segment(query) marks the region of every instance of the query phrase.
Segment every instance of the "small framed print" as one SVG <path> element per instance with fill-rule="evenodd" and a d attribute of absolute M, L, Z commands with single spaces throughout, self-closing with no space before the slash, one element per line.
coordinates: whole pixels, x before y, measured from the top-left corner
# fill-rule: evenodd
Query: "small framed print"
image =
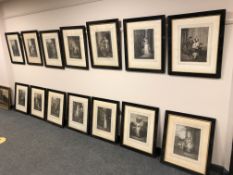
<path fill-rule="evenodd" d="M 27 63 L 30 65 L 43 65 L 42 59 L 41 48 L 40 49 L 39 35 L 38 31 L 25 31 L 21 32 L 21 33 L 25 50 L 26 60 L 27 58 Z"/>
<path fill-rule="evenodd" d="M 118 118 L 119 114 L 119 102 L 117 101 L 110 100 L 99 98 L 93 97 L 92 100 L 92 134 L 95 138 L 96 137 L 106 140 L 110 142 L 114 142 L 116 143 L 118 141 L 117 138 Z"/>
<path fill-rule="evenodd" d="M 30 101 L 29 94 L 30 94 L 29 89 L 29 85 L 24 84 L 20 83 L 15 83 L 15 110 L 23 113 L 28 114 L 30 108 L 29 105 L 30 107 L 30 103 L 29 99 Z"/>
<path fill-rule="evenodd" d="M 65 117 L 65 106 L 66 94 L 64 92 L 53 90 L 48 90 L 47 105 L 47 121 L 51 123 L 59 126 L 64 127 Z"/>
<path fill-rule="evenodd" d="M 176 166 L 196 174 L 208 174 L 212 156 L 213 142 L 215 126 L 215 119 L 188 114 L 171 111 L 166 111 L 165 125 L 162 150 L 161 161 L 168 164 Z"/>
<path fill-rule="evenodd" d="M 150 17 L 135 18 L 127 19 L 123 19 L 124 29 L 125 55 L 126 59 L 126 70 L 129 71 L 153 72 L 161 73 L 165 71 L 165 16 L 152 16 Z"/>
<path fill-rule="evenodd" d="M 168 71 L 170 75 L 192 76 L 199 77 L 217 78 L 221 78 L 222 55 L 223 51 L 224 30 L 225 24 L 225 20 L 226 10 L 217 10 L 215 11 L 210 11 L 179 15 L 171 16 L 168 17 L 168 28 L 169 61 L 169 66 Z"/>
<path fill-rule="evenodd" d="M 121 145 L 130 149 L 141 152 L 148 155 L 152 156 L 156 156 L 156 141 L 157 135 L 158 121 L 159 115 L 158 117 L 159 109 L 157 109 L 159 108 L 142 105 L 125 102 L 122 103 L 123 108 L 123 112 L 121 122 L 122 120 L 121 127 Z"/>
<path fill-rule="evenodd" d="M 80 131 L 87 134 L 89 133 L 89 125 L 90 107 L 90 97 L 82 95 L 68 93 L 68 127 L 75 130 Z"/>
<path fill-rule="evenodd" d="M 64 68 L 63 59 L 63 57 L 60 39 L 60 31 L 58 30 L 50 30 L 48 31 L 41 31 L 40 33 L 42 42 L 42 46 L 44 55 L 45 65 L 46 67 L 57 68 Z"/>
<path fill-rule="evenodd" d="M 11 89 L 9 87 L 1 86 L 0 87 L 0 109 L 4 109 L 9 110 L 11 107 Z"/>
<path fill-rule="evenodd" d="M 11 32 L 13 33 L 5 33 L 5 35 L 7 43 L 9 54 L 10 55 L 11 63 L 16 64 L 25 64 L 25 60 L 24 55 L 23 46 L 22 46 L 20 34 L 16 32 Z"/>
<path fill-rule="evenodd" d="M 89 41 L 89 45 L 91 58 L 91 63 L 93 68 L 117 69 L 121 69 L 122 65 L 121 64 L 121 45 L 120 32 L 120 28 L 118 19 L 111 19 L 109 20 L 86 22 Z"/>
<path fill-rule="evenodd" d="M 61 27 L 62 41 L 64 50 L 64 54 L 66 67 L 76 68 L 83 69 L 87 69 L 89 68 L 88 63 L 87 41 L 86 36 L 86 31 L 85 26 L 74 26 L 72 27 Z"/>
<path fill-rule="evenodd" d="M 46 89 L 39 87 L 35 86 L 31 86 L 31 109 L 30 111 L 31 115 L 44 120 L 46 115 Z"/>

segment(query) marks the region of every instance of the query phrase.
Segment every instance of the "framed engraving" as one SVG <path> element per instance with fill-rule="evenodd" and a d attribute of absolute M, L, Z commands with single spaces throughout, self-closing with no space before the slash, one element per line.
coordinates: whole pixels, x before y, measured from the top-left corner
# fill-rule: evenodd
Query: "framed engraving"
<path fill-rule="evenodd" d="M 48 31 L 41 31 L 40 34 L 42 42 L 42 46 L 43 50 L 45 65 L 46 67 L 57 68 L 63 69 L 64 67 L 63 58 L 63 54 L 61 46 L 60 37 L 60 31 L 58 30 L 50 30 Z"/>
<path fill-rule="evenodd" d="M 111 19 L 109 20 L 86 22 L 89 41 L 89 45 L 91 58 L 91 63 L 93 68 L 117 69 L 121 69 L 122 65 L 121 64 L 121 46 L 119 22 L 118 19 Z"/>
<path fill-rule="evenodd" d="M 165 71 L 165 16 L 152 16 L 150 17 L 135 18 L 127 19 L 123 19 L 124 29 L 125 55 L 126 61 L 126 70 L 129 71 L 153 72 L 161 73 Z"/>
<path fill-rule="evenodd" d="M 87 41 L 86 36 L 86 31 L 85 26 L 73 26 L 71 27 L 61 27 L 62 41 L 64 50 L 64 54 L 66 67 L 76 68 L 83 69 L 87 69 L 89 68 L 88 63 Z"/>
<path fill-rule="evenodd" d="M 47 121 L 53 124 L 57 125 L 61 127 L 64 127 L 65 117 L 65 107 L 66 93 L 59 91 L 49 89 L 48 91 L 47 104 Z"/>
<path fill-rule="evenodd" d="M 0 109 L 4 109 L 9 110 L 11 107 L 11 88 L 3 86 L 0 86 Z"/>
<path fill-rule="evenodd" d="M 222 62 L 223 44 L 224 36 L 225 18 L 226 10 L 217 10 L 215 11 L 210 11 L 179 15 L 171 16 L 168 17 L 169 31 L 168 30 L 169 48 L 169 65 L 168 70 L 170 75 L 194 76 L 197 77 L 221 78 L 221 68 Z"/>
<path fill-rule="evenodd" d="M 24 84 L 20 83 L 15 83 L 15 110 L 23 113 L 28 114 L 30 107 L 30 102 L 29 93 L 30 95 L 29 89 L 29 85 Z"/>
<path fill-rule="evenodd" d="M 27 63 L 30 65 L 38 65 L 42 66 L 43 64 L 42 60 L 42 56 L 41 52 L 39 35 L 38 31 L 25 31 L 21 32 L 21 33 L 25 50 L 26 60 L 27 58 Z"/>
<path fill-rule="evenodd" d="M 208 174 L 212 156 L 213 143 L 215 126 L 215 119 L 188 114 L 171 111 L 166 111 L 165 125 L 164 132 L 162 152 L 161 161 L 165 163 L 179 167 L 188 171 L 193 172 L 197 174 Z"/>
<path fill-rule="evenodd" d="M 119 114 L 119 103 L 120 102 L 111 100 L 99 98 L 93 97 L 95 98 L 92 98 L 92 136 L 100 138 L 106 140 L 110 142 L 114 142 L 116 143 L 118 141 L 117 138 L 118 118 Z"/>
<path fill-rule="evenodd" d="M 125 102 L 122 102 L 123 110 L 123 112 L 121 120 L 122 121 L 121 126 L 121 145 L 130 149 L 144 153 L 151 156 L 156 156 L 156 141 L 157 135 L 158 121 L 159 115 L 158 117 L 159 109 L 157 109 L 159 108 L 142 105 Z"/>
<path fill-rule="evenodd" d="M 16 64 L 25 64 L 25 61 L 23 48 L 21 40 L 21 37 L 19 33 L 17 32 L 12 32 L 10 33 L 5 33 L 5 35 L 7 43 L 9 53 L 11 61 L 11 63 Z"/>

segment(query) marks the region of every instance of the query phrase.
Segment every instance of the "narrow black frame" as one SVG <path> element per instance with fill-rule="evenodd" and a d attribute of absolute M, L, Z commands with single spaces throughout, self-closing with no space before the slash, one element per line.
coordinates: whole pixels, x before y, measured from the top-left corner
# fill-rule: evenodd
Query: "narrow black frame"
<path fill-rule="evenodd" d="M 62 48 L 63 46 L 64 56 L 65 67 L 71 68 L 75 68 L 80 69 L 89 70 L 88 52 L 87 46 L 87 42 L 86 27 L 84 26 L 69 26 L 65 27 L 60 27 L 61 34 Z M 83 34 L 84 44 L 83 42 L 84 46 L 85 54 L 86 67 L 72 65 L 68 65 L 67 62 L 66 54 L 64 53 L 66 53 L 64 39 L 63 31 L 66 30 L 82 30 Z"/>
<path fill-rule="evenodd" d="M 12 92 L 10 87 L 1 86 L 0 84 L 0 89 L 4 89 L 8 91 L 8 93 L 9 99 L 8 104 L 6 108 L 0 106 L 0 109 L 7 109 L 7 110 L 11 109 L 12 105 Z"/>
<path fill-rule="evenodd" d="M 232 175 L 233 175 L 233 140 L 232 142 L 232 148 L 231 157 L 230 170 L 229 174 Z"/>
<path fill-rule="evenodd" d="M 60 30 L 45 30 L 43 31 L 39 31 L 40 41 L 41 43 L 42 53 L 44 60 L 45 67 L 52 68 L 63 69 L 65 68 L 64 63 L 64 58 L 63 49 L 61 41 L 61 37 Z M 43 39 L 43 34 L 47 34 L 45 33 L 56 33 L 58 37 L 58 41 L 60 49 L 60 50 L 57 50 L 58 53 L 60 51 L 61 61 L 62 65 L 61 66 L 49 65 L 48 65 L 46 61 L 45 54 Z"/>
<path fill-rule="evenodd" d="M 90 52 L 91 64 L 93 68 L 110 69 L 121 70 L 122 68 L 122 61 L 121 44 L 121 36 L 120 27 L 120 23 L 119 19 L 115 18 L 116 19 L 109 19 L 105 20 L 93 21 L 86 22 L 87 30 L 89 45 Z M 94 63 L 93 52 L 91 36 L 90 26 L 93 25 L 112 24 L 110 23 L 115 24 L 116 28 L 116 37 L 117 43 L 118 61 L 118 66 L 109 66 L 95 65 Z"/>
<path fill-rule="evenodd" d="M 92 97 L 92 109 L 90 123 L 90 135 L 95 138 L 97 138 L 101 140 L 106 141 L 110 143 L 114 143 L 117 144 L 119 140 L 118 137 L 119 120 L 120 110 L 120 102 L 118 101 L 102 98 L 96 97 Z M 116 105 L 116 124 L 115 128 L 116 126 L 115 135 L 115 141 L 112 141 L 95 135 L 93 135 L 93 117 L 94 107 L 94 103 L 95 99 L 97 101 L 107 102 L 108 103 L 112 103 Z"/>
<path fill-rule="evenodd" d="M 28 65 L 43 66 L 43 57 L 42 59 L 43 55 L 41 45 L 39 34 L 40 33 L 36 30 L 31 30 L 27 31 L 22 31 L 21 34 L 24 48 L 25 52 L 25 54 L 27 62 Z M 39 49 L 41 63 L 30 63 L 29 59 L 28 58 L 28 54 L 26 48 L 26 44 L 24 38 L 24 34 L 29 34 L 32 33 L 36 34 L 37 38 L 38 46 L 38 51 Z"/>
<path fill-rule="evenodd" d="M 122 104 L 122 109 L 121 126 L 121 132 L 120 136 L 121 140 L 121 146 L 125 147 L 136 152 L 142 153 L 148 156 L 155 157 L 159 156 L 158 154 L 156 145 L 157 141 L 158 131 L 159 113 L 159 108 L 150 106 L 144 105 L 128 102 L 123 101 Z M 153 149 L 152 154 L 150 154 L 141 150 L 123 144 L 124 133 L 125 115 L 125 110 L 126 106 L 136 107 L 140 109 L 141 108 L 153 111 L 155 111 L 154 131 L 153 144 Z"/>
<path fill-rule="evenodd" d="M 166 52 L 165 47 L 166 43 L 165 32 L 166 31 L 165 24 L 165 15 L 162 15 L 158 16 L 151 16 L 145 17 L 133 18 L 123 19 L 124 32 L 124 36 L 125 54 L 125 66 L 127 71 L 143 72 L 158 73 L 164 73 L 165 71 L 165 58 Z M 128 50 L 128 41 L 127 24 L 130 23 L 140 22 L 147 21 L 152 21 L 155 20 L 153 21 L 161 20 L 161 30 L 162 34 L 161 39 L 161 69 L 153 69 L 135 68 L 131 68 L 129 67 Z"/>
<path fill-rule="evenodd" d="M 4 34 L 6 35 L 5 36 L 8 50 L 10 58 L 12 64 L 21 64 L 25 65 L 25 59 L 23 46 L 20 33 L 18 32 L 8 32 Z M 10 45 L 9 45 L 7 37 L 9 35 L 17 35 L 19 43 L 19 47 L 21 48 L 19 48 L 21 52 L 21 57 L 22 55 L 23 62 L 19 62 L 13 61 L 12 55 L 10 49 Z"/>
<path fill-rule="evenodd" d="M 215 126 L 216 120 L 212 118 L 200 116 L 195 115 L 191 114 L 184 113 L 172 111 L 167 110 L 165 113 L 165 121 L 163 138 L 161 154 L 161 162 L 180 169 L 193 174 L 202 175 L 201 173 L 197 172 L 191 170 L 174 164 L 167 162 L 164 160 L 165 156 L 166 142 L 167 137 L 167 133 L 169 118 L 170 115 L 175 115 L 180 116 L 184 118 L 194 119 L 211 122 L 210 133 L 210 137 L 209 142 L 207 159 L 206 166 L 206 173 L 204 174 L 209 174 L 210 169 L 211 165 L 212 156 L 213 148 L 214 136 L 215 130 Z"/>
<path fill-rule="evenodd" d="M 170 16 L 168 16 L 168 74 L 170 75 L 189 76 L 196 77 L 215 78 L 221 78 L 222 60 L 223 50 L 224 36 L 225 22 L 226 10 L 224 9 L 219 9 L 221 10 L 208 11 L 200 12 L 185 14 Z M 205 73 L 184 72 L 173 71 L 172 68 L 172 22 L 174 20 L 195 18 L 196 17 L 201 17 L 216 16 L 214 15 L 219 15 L 220 17 L 220 24 L 218 40 L 218 50 L 217 57 L 216 72 L 215 74 Z"/>

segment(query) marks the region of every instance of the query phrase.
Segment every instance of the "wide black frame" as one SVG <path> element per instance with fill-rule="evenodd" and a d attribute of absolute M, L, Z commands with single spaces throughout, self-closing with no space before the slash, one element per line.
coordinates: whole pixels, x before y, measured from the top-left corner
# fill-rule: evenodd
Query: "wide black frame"
<path fill-rule="evenodd" d="M 25 65 L 25 59 L 23 46 L 21 36 L 19 32 L 9 32 L 5 33 L 5 36 L 8 50 L 10 58 L 12 64 L 18 64 Z M 7 37 L 9 35 L 17 35 L 19 43 L 19 47 L 21 48 L 19 48 L 21 52 L 21 57 L 22 55 L 23 62 L 19 62 L 13 61 L 12 55 L 10 49 L 10 45 L 9 45 Z"/>
<path fill-rule="evenodd" d="M 66 92 L 61 91 L 52 89 L 47 89 L 47 97 L 46 102 L 47 100 L 46 104 L 47 102 L 46 111 L 47 111 L 46 114 L 46 121 L 49 123 L 59 127 L 64 128 L 66 124 L 66 96 L 67 96 Z M 52 92 L 64 95 L 63 110 L 63 112 L 62 116 L 63 114 L 62 123 L 61 125 L 53 122 L 49 120 L 48 119 L 48 111 L 49 105 L 48 107 L 49 103 L 48 103 L 49 101 L 49 92 Z"/>
<path fill-rule="evenodd" d="M 122 56 L 121 49 L 122 51 L 121 44 L 121 35 L 120 26 L 120 22 L 118 18 L 113 18 L 115 19 L 100 20 L 96 21 L 92 21 L 86 22 L 89 45 L 90 55 L 91 60 L 91 64 L 92 68 L 110 69 L 121 70 L 122 68 Z M 115 24 L 116 28 L 116 36 L 117 44 L 118 62 L 118 66 L 109 66 L 95 65 L 94 63 L 93 52 L 91 36 L 90 27 L 92 25 L 97 25 L 108 24 L 111 23 Z"/>
<path fill-rule="evenodd" d="M 165 15 L 161 15 L 159 16 L 152 16 L 133 18 L 129 18 L 123 19 L 124 33 L 124 38 L 125 56 L 125 67 L 127 71 L 140 72 L 161 73 L 165 73 L 165 60 L 166 52 L 165 48 L 166 42 L 165 34 L 166 30 L 165 21 Z M 129 67 L 128 50 L 128 41 L 127 24 L 130 23 L 147 21 L 151 21 L 153 20 L 161 20 L 161 30 L 162 34 L 161 39 L 161 69 L 153 69 L 135 68 L 131 68 Z"/>
<path fill-rule="evenodd" d="M 60 30 L 56 30 L 57 29 L 53 30 L 47 30 L 39 31 L 40 41 L 41 43 L 42 53 L 44 60 L 45 67 L 52 68 L 60 69 L 64 69 L 65 68 L 64 59 L 63 49 L 61 39 L 61 35 Z M 62 66 L 60 66 L 48 65 L 46 61 L 45 54 L 43 39 L 43 34 L 47 34 L 45 33 L 56 33 L 58 36 L 58 41 L 60 49 L 60 50 L 57 51 L 60 52 Z"/>
<path fill-rule="evenodd" d="M 91 117 L 90 122 L 90 135 L 95 138 L 111 143 L 117 144 L 119 142 L 118 131 L 119 125 L 120 109 L 120 102 L 118 101 L 108 99 L 104 98 L 96 97 L 92 97 L 91 101 L 92 107 Z M 101 101 L 109 103 L 112 103 L 116 105 L 116 120 L 115 141 L 113 141 L 106 139 L 105 138 L 94 135 L 93 134 L 93 117 L 94 107 L 94 103 L 95 99 L 97 101 Z"/>
<path fill-rule="evenodd" d="M 224 36 L 225 22 L 226 10 L 224 9 L 220 9 L 222 10 L 217 10 L 200 12 L 184 14 L 169 16 L 168 17 L 168 74 L 170 75 L 189 76 L 196 77 L 215 78 L 221 78 L 222 60 L 223 50 Z M 218 40 L 218 46 L 216 74 L 204 73 L 182 72 L 174 71 L 172 69 L 172 23 L 173 20 L 186 19 L 184 18 L 190 19 L 188 18 L 203 17 L 213 16 L 216 15 L 220 15 L 220 26 Z"/>
<path fill-rule="evenodd" d="M 21 34 L 24 48 L 25 52 L 25 54 L 27 62 L 28 65 L 43 66 L 43 55 L 42 50 L 39 33 L 37 30 L 29 30 L 27 31 L 22 31 Z M 30 63 L 29 59 L 28 58 L 28 54 L 26 48 L 26 44 L 24 38 L 24 34 L 30 34 L 28 33 L 32 33 L 36 34 L 37 38 L 38 46 L 38 51 L 39 49 L 41 63 Z"/>
<path fill-rule="evenodd" d="M 6 108 L 2 107 L 1 106 L 0 104 L 0 109 L 7 109 L 7 110 L 11 109 L 12 103 L 12 92 L 10 87 L 2 86 L 0 84 L 0 89 L 4 89 L 8 91 L 8 93 L 9 99 L 8 104 Z"/>
<path fill-rule="evenodd" d="M 72 130 L 88 135 L 90 134 L 90 130 L 91 124 L 90 126 L 91 120 L 91 113 L 92 115 L 91 108 L 92 110 L 91 99 L 93 99 L 89 96 L 79 94 L 71 93 L 67 93 L 67 110 L 66 114 L 67 118 L 67 127 Z M 82 131 L 69 126 L 69 116 L 70 108 L 69 110 L 70 100 L 70 96 L 80 97 L 82 98 L 86 98 L 88 101 L 88 106 L 87 113 L 88 111 L 87 118 L 87 132 L 84 132 Z"/>
<path fill-rule="evenodd" d="M 152 157 L 156 157 L 160 155 L 158 154 L 157 149 L 157 141 L 158 131 L 159 113 L 159 109 L 158 107 L 154 107 L 145 105 L 139 104 L 123 101 L 122 104 L 122 108 L 121 125 L 121 135 L 120 133 L 121 143 L 120 141 L 121 146 L 122 146 L 133 151 L 144 154 L 145 155 Z M 154 131 L 153 144 L 153 149 L 152 154 L 150 154 L 141 150 L 128 146 L 123 144 L 124 133 L 125 115 L 125 110 L 126 106 L 128 106 L 140 108 L 146 109 L 148 110 L 155 111 Z"/>
<path fill-rule="evenodd" d="M 167 132 L 169 120 L 169 115 L 177 115 L 185 118 L 194 119 L 211 122 L 210 133 L 210 137 L 209 142 L 207 159 L 206 166 L 206 172 L 205 174 L 209 174 L 210 168 L 211 168 L 211 164 L 213 149 L 214 137 L 216 120 L 213 118 L 206 117 L 190 114 L 166 110 L 165 113 L 165 120 L 163 138 L 161 154 L 161 157 L 160 161 L 173 167 L 175 167 L 190 173 L 199 175 L 203 175 L 203 174 L 199 173 L 183 167 L 167 162 L 164 160 L 165 156 L 166 142 L 167 136 Z"/>
<path fill-rule="evenodd" d="M 80 69 L 89 70 L 88 52 L 87 36 L 86 31 L 86 27 L 84 26 L 67 26 L 63 27 L 60 27 L 61 34 L 62 48 L 63 46 L 64 56 L 65 67 L 71 68 L 75 68 Z M 81 30 L 82 30 L 83 34 L 84 44 L 83 42 L 84 46 L 85 54 L 86 67 L 79 66 L 69 65 L 68 66 L 67 62 L 65 47 L 64 38 L 63 31 L 66 30 L 78 30 L 76 29 Z"/>
<path fill-rule="evenodd" d="M 29 114 L 30 110 L 30 104 L 31 106 L 30 101 L 30 96 L 31 98 L 30 89 L 30 85 L 22 83 L 16 82 L 15 83 L 15 89 L 14 102 L 15 102 L 14 106 L 14 110 L 21 113 L 25 114 Z M 17 92 L 17 88 L 18 84 L 19 86 L 23 86 L 27 88 L 28 95 L 26 101 L 27 99 L 27 111 L 25 112 L 21 111 L 17 109 L 16 108 L 17 103 L 16 100 Z"/>

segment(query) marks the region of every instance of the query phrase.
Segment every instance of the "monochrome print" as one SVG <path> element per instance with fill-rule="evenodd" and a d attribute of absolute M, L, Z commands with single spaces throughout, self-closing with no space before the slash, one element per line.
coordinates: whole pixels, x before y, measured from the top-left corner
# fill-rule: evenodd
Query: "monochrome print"
<path fill-rule="evenodd" d="M 60 98 L 52 97 L 51 100 L 51 115 L 56 116 L 54 117 L 59 117 L 60 111 L 60 107 L 61 99 Z"/>
<path fill-rule="evenodd" d="M 199 153 L 200 139 L 200 133 L 201 133 L 200 129 L 190 127 L 181 125 L 176 125 L 175 137 L 174 150 L 174 154 L 175 154 L 189 158 L 196 160 L 198 160 Z"/>
<path fill-rule="evenodd" d="M 134 30 L 134 57 L 137 59 L 154 59 L 154 30 L 152 29 L 146 29 L 144 30 Z"/>
<path fill-rule="evenodd" d="M 9 101 L 9 97 L 8 90 L 4 89 L 0 89 L 0 105 L 8 105 Z"/>
<path fill-rule="evenodd" d="M 96 37 L 97 51 L 98 57 L 111 58 L 113 57 L 112 45 L 111 32 L 109 31 L 104 31 L 102 32 L 97 32 L 95 33 Z"/>
<path fill-rule="evenodd" d="M 50 38 L 52 39 L 46 39 L 46 44 L 48 56 L 48 58 L 53 59 L 58 59 L 58 56 L 56 46 L 56 42 L 54 38 Z"/>
<path fill-rule="evenodd" d="M 25 106 L 26 100 L 26 96 L 25 98 L 26 92 L 23 90 L 19 89 L 18 94 L 18 104 L 22 106 Z"/>
<path fill-rule="evenodd" d="M 11 47 L 12 49 L 13 55 L 17 57 L 18 56 L 20 56 L 19 46 L 17 40 L 10 40 Z"/>
<path fill-rule="evenodd" d="M 42 95 L 38 93 L 35 93 L 34 96 L 34 109 L 38 111 L 42 111 Z"/>
<path fill-rule="evenodd" d="M 34 38 L 30 38 L 32 39 L 28 39 L 27 41 L 29 53 L 30 58 L 31 57 L 38 57 L 36 46 L 36 42 Z"/>
<path fill-rule="evenodd" d="M 68 41 L 69 52 L 70 58 L 77 59 L 81 59 L 81 52 L 80 41 L 80 37 L 78 36 L 69 36 L 67 37 Z"/>
<path fill-rule="evenodd" d="M 112 109 L 108 108 L 98 107 L 97 118 L 97 128 L 104 131 L 109 132 L 111 132 L 111 121 Z"/>
<path fill-rule="evenodd" d="M 79 123 L 83 124 L 84 120 L 83 122 L 84 118 L 84 108 L 82 103 L 77 102 L 73 102 L 73 116 L 72 120 Z"/>

